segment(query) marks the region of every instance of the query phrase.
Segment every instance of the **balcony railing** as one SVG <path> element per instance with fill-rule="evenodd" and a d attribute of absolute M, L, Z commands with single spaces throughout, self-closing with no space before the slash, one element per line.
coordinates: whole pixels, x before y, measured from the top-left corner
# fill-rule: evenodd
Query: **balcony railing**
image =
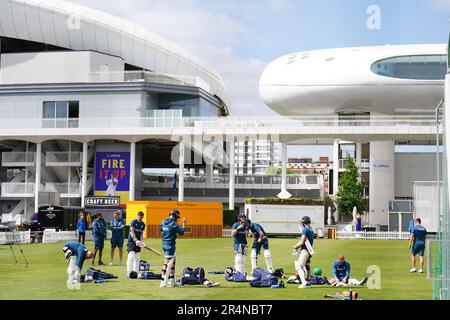
<path fill-rule="evenodd" d="M 82 152 L 47 152 L 46 155 L 46 166 L 81 166 L 82 164 Z"/>
<path fill-rule="evenodd" d="M 362 159 L 358 167 L 362 170 L 365 171 L 370 170 L 370 160 L 366 159 Z M 345 169 L 347 164 L 348 159 L 340 159 L 339 162 L 339 168 L 341 169 Z"/>
<path fill-rule="evenodd" d="M 235 175 L 235 184 L 237 188 L 241 187 L 246 188 L 276 189 L 281 187 L 281 176 L 267 176 L 263 175 L 259 176 L 251 175 Z M 287 178 L 287 187 L 290 189 L 305 189 L 309 190 L 318 189 L 322 189 L 323 185 L 323 180 L 321 175 L 298 175 L 294 176 L 290 175 Z M 184 178 L 185 187 L 188 187 L 190 183 L 192 186 L 204 184 L 207 188 L 228 188 L 230 178 L 228 174 L 221 174 L 212 176 L 212 181 L 208 184 L 208 178 L 203 175 L 193 176 L 189 175 Z M 145 186 L 149 187 L 168 186 L 172 186 L 173 182 L 173 176 L 165 175 L 144 175 L 143 182 Z"/>
<path fill-rule="evenodd" d="M 81 196 L 81 184 L 79 183 L 44 183 L 44 188 L 40 191 L 54 193 L 59 193 L 60 197 L 67 198 L 75 197 L 76 198 Z"/>
<path fill-rule="evenodd" d="M 2 166 L 7 167 L 20 167 L 35 166 L 35 159 L 36 153 L 34 152 L 5 152 L 3 153 L 2 154 Z"/>
<path fill-rule="evenodd" d="M 367 130 L 371 128 L 377 128 L 385 131 L 391 128 L 418 127 L 426 127 L 436 131 L 435 120 L 435 116 L 374 116 L 369 120 L 354 118 L 351 122 L 343 121 L 336 117 L 332 116 L 306 116 L 289 119 L 283 118 L 269 118 L 265 117 L 239 118 L 226 117 L 222 118 L 202 117 L 182 117 L 175 112 L 181 110 L 155 110 L 155 112 L 162 111 L 174 111 L 173 116 L 165 117 L 161 117 L 157 114 L 145 117 L 133 118 L 127 118 L 123 117 L 117 118 L 86 118 L 52 119 L 19 119 L 15 118 L 3 119 L 0 130 L 25 129 L 59 128 L 63 129 L 76 128 L 88 129 L 111 128 L 117 129 L 124 128 L 177 128 L 181 127 L 186 128 L 220 128 L 228 130 L 235 130 L 241 128 L 250 129 L 254 128 L 263 129 L 268 132 L 272 129 L 277 130 L 298 129 L 304 127 L 315 127 L 328 128 L 339 127 L 339 131 L 343 127 L 350 127 L 353 131 L 358 125 L 363 130 Z M 367 124 L 361 127 L 360 123 Z"/>
<path fill-rule="evenodd" d="M 34 197 L 35 187 L 35 183 L 2 183 L 1 186 L 1 196 L 4 197 Z"/>

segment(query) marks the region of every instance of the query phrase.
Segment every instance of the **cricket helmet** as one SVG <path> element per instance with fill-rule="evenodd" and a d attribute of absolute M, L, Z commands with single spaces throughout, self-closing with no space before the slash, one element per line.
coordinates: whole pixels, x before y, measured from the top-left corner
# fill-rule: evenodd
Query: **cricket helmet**
<path fill-rule="evenodd" d="M 132 271 L 131 273 L 130 271 L 129 278 L 132 279 L 137 279 L 138 277 L 138 273 L 134 271 Z"/>
<path fill-rule="evenodd" d="M 170 215 L 174 217 L 172 218 L 179 219 L 180 217 L 180 211 L 176 209 L 175 209 L 171 211 Z"/>
<path fill-rule="evenodd" d="M 310 224 L 311 222 L 311 218 L 308 216 L 304 216 L 301 221 L 303 225 L 304 224 Z"/>
<path fill-rule="evenodd" d="M 313 275 L 316 276 L 321 276 L 322 274 L 322 272 L 321 268 L 317 267 L 313 270 Z"/>

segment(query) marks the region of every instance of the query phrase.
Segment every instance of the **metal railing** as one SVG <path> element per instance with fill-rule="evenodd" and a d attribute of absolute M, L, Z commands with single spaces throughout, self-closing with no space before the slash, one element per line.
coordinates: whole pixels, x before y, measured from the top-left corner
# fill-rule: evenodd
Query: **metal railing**
<path fill-rule="evenodd" d="M 370 168 L 370 160 L 366 159 L 362 159 L 358 166 L 360 169 L 361 170 L 369 170 Z M 340 159 L 339 162 L 340 169 L 345 169 L 347 164 L 348 159 Z"/>
<path fill-rule="evenodd" d="M 340 239 L 363 240 L 408 240 L 410 236 L 410 232 L 396 232 L 382 231 L 368 232 L 362 231 L 364 232 L 349 231 L 351 232 L 345 231 L 336 231 L 336 239 Z"/>
<path fill-rule="evenodd" d="M 278 189 L 281 185 L 281 176 L 267 176 L 263 175 L 259 176 L 251 175 L 235 175 L 235 185 L 242 185 L 256 187 L 264 187 L 268 188 L 273 187 Z M 323 185 L 323 179 L 321 175 L 289 175 L 287 178 L 287 186 L 297 189 L 322 189 Z M 170 175 L 152 175 L 146 174 L 143 178 L 144 185 L 148 187 L 156 187 L 164 184 L 172 186 L 174 177 Z M 222 174 L 218 175 L 214 175 L 210 183 L 212 187 L 223 187 L 228 188 L 230 178 L 228 174 Z M 208 184 L 209 178 L 204 175 L 187 175 L 184 180 L 185 184 Z"/>
<path fill-rule="evenodd" d="M 54 193 L 58 193 L 61 195 L 71 195 L 77 197 L 81 196 L 81 184 L 79 183 L 44 183 L 44 188 L 40 191 Z"/>
<path fill-rule="evenodd" d="M 2 183 L 1 186 L 1 193 L 2 197 L 10 197 L 26 195 L 31 197 L 34 195 L 35 189 L 35 183 Z"/>
<path fill-rule="evenodd" d="M 15 118 L 3 119 L 1 130 L 17 129 L 68 128 L 87 128 L 91 129 L 106 128 L 181 128 L 219 128 L 224 130 L 249 129 L 253 128 L 262 129 L 270 133 L 270 129 L 276 130 L 297 129 L 303 127 L 349 127 L 362 126 L 366 129 L 371 127 L 383 129 L 403 127 L 427 127 L 431 128 L 435 131 L 436 129 L 434 116 L 374 116 L 369 120 L 354 118 L 351 122 L 342 120 L 335 116 L 307 116 L 297 117 L 289 119 L 285 118 L 265 117 L 238 118 L 228 117 L 219 118 L 205 117 L 180 117 L 176 112 L 181 110 L 166 110 L 174 112 L 173 119 L 155 116 L 132 118 L 121 117 L 119 118 L 80 118 L 58 119 L 19 119 Z M 165 110 L 155 110 L 156 112 Z"/>
<path fill-rule="evenodd" d="M 46 152 L 46 165 L 49 166 L 69 166 L 67 165 L 76 166 L 81 166 L 82 158 L 82 152 Z"/>
<path fill-rule="evenodd" d="M 413 212 L 414 210 L 414 201 L 412 200 L 396 200 L 392 201 L 389 201 L 389 211 L 392 212 Z"/>
<path fill-rule="evenodd" d="M 35 162 L 36 152 L 3 152 L 2 155 L 2 165 L 5 166 L 34 166 Z"/>

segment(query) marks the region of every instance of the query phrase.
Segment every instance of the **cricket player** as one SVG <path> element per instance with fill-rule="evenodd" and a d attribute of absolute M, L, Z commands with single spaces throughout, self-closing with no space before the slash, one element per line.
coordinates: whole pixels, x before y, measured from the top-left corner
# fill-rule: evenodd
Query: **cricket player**
<path fill-rule="evenodd" d="M 246 266 L 247 246 L 247 237 L 248 233 L 247 218 L 245 214 L 241 213 L 238 217 L 238 221 L 232 227 L 232 232 L 234 244 L 235 264 L 235 270 L 238 272 L 245 273 Z"/>
<path fill-rule="evenodd" d="M 110 266 L 112 266 L 114 258 L 115 248 L 118 248 L 119 252 L 119 265 L 122 266 L 123 256 L 124 235 L 123 233 L 125 225 L 124 221 L 121 217 L 121 212 L 122 211 L 118 210 L 114 212 L 114 218 L 110 224 L 110 228 L 112 235 L 110 241 L 111 245 L 111 249 L 110 258 L 111 256 Z"/>
<path fill-rule="evenodd" d="M 340 286 L 353 285 L 362 286 L 367 282 L 368 278 L 366 277 L 361 281 L 355 280 L 357 279 L 350 278 L 350 272 L 351 268 L 350 263 L 346 261 L 344 255 L 339 255 L 337 259 L 332 266 L 332 274 L 333 278 L 329 280 L 332 286 Z"/>
<path fill-rule="evenodd" d="M 127 268 L 127 276 L 129 277 L 131 272 L 138 272 L 139 268 L 140 256 L 141 249 L 144 245 L 143 241 L 143 237 L 145 228 L 145 223 L 143 222 L 144 214 L 143 212 L 138 212 L 137 218 L 131 221 L 127 247 L 128 251 Z"/>
<path fill-rule="evenodd" d="M 92 231 L 94 243 L 94 256 L 91 265 L 95 265 L 95 258 L 98 251 L 99 255 L 98 265 L 105 265 L 102 261 L 102 254 L 104 246 L 104 241 L 106 238 L 107 233 L 106 230 L 106 224 L 101 213 L 98 213 L 97 217 L 93 222 L 92 227 Z"/>
<path fill-rule="evenodd" d="M 80 282 L 81 271 L 85 260 L 88 259 L 92 259 L 94 256 L 94 252 L 88 251 L 86 247 L 82 244 L 78 242 L 73 241 L 69 241 L 64 244 L 63 251 L 65 256 L 69 263 L 68 270 L 67 268 L 68 276 L 68 281 L 73 283 Z"/>
<path fill-rule="evenodd" d="M 411 249 L 412 256 L 411 260 L 412 264 L 412 269 L 409 271 L 412 273 L 417 272 L 416 267 L 416 255 L 419 255 L 420 259 L 420 266 L 419 273 L 423 273 L 424 265 L 424 261 L 425 243 L 427 235 L 427 230 L 421 224 L 422 220 L 418 217 L 415 221 L 415 225 L 411 232 L 409 242 L 409 246 Z"/>
<path fill-rule="evenodd" d="M 311 227 L 311 220 L 309 216 L 304 216 L 301 221 L 302 229 L 302 233 L 301 237 L 300 242 L 293 246 L 294 254 L 297 255 L 300 248 L 299 258 L 294 263 L 296 271 L 300 278 L 301 284 L 298 288 L 311 288 L 310 284 L 306 280 L 308 272 L 306 266 L 312 256 L 312 252 L 311 252 L 314 239 L 314 235 L 313 231 Z"/>
<path fill-rule="evenodd" d="M 176 263 L 176 241 L 178 233 L 180 236 L 184 235 L 185 231 L 186 218 L 183 218 L 181 227 L 179 226 L 178 221 L 180 218 L 180 214 L 179 210 L 175 209 L 170 213 L 169 217 L 162 221 L 160 228 L 162 235 L 162 247 L 164 251 L 165 256 L 164 263 L 161 273 L 162 279 L 160 287 L 172 287 L 176 285 L 175 279 Z"/>
<path fill-rule="evenodd" d="M 253 234 L 253 242 L 251 256 L 252 271 L 257 268 L 257 259 L 262 247 L 264 250 L 264 256 L 266 263 L 268 272 L 273 272 L 273 266 L 272 262 L 271 253 L 269 249 L 269 242 L 266 233 L 263 228 L 260 224 L 254 223 L 248 218 L 247 223 L 248 230 Z"/>
<path fill-rule="evenodd" d="M 109 179 L 106 178 L 106 181 L 107 189 L 105 193 L 105 196 L 116 196 L 116 190 L 118 183 L 118 179 L 116 178 L 114 173 L 111 173 L 111 178 Z"/>

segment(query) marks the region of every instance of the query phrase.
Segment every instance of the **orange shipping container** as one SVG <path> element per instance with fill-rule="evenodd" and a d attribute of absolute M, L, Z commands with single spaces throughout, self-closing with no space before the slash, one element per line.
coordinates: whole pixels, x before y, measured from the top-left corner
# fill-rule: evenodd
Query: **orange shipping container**
<path fill-rule="evenodd" d="M 180 224 L 183 217 L 187 218 L 186 231 L 184 237 L 189 238 L 205 238 L 222 237 L 223 221 L 223 205 L 219 202 L 178 202 L 140 201 L 127 202 L 127 226 L 134 219 L 139 211 L 144 212 L 144 220 L 146 227 L 145 238 L 161 238 L 160 225 L 163 220 L 168 217 L 170 212 L 174 209 L 178 209 L 181 214 Z"/>

